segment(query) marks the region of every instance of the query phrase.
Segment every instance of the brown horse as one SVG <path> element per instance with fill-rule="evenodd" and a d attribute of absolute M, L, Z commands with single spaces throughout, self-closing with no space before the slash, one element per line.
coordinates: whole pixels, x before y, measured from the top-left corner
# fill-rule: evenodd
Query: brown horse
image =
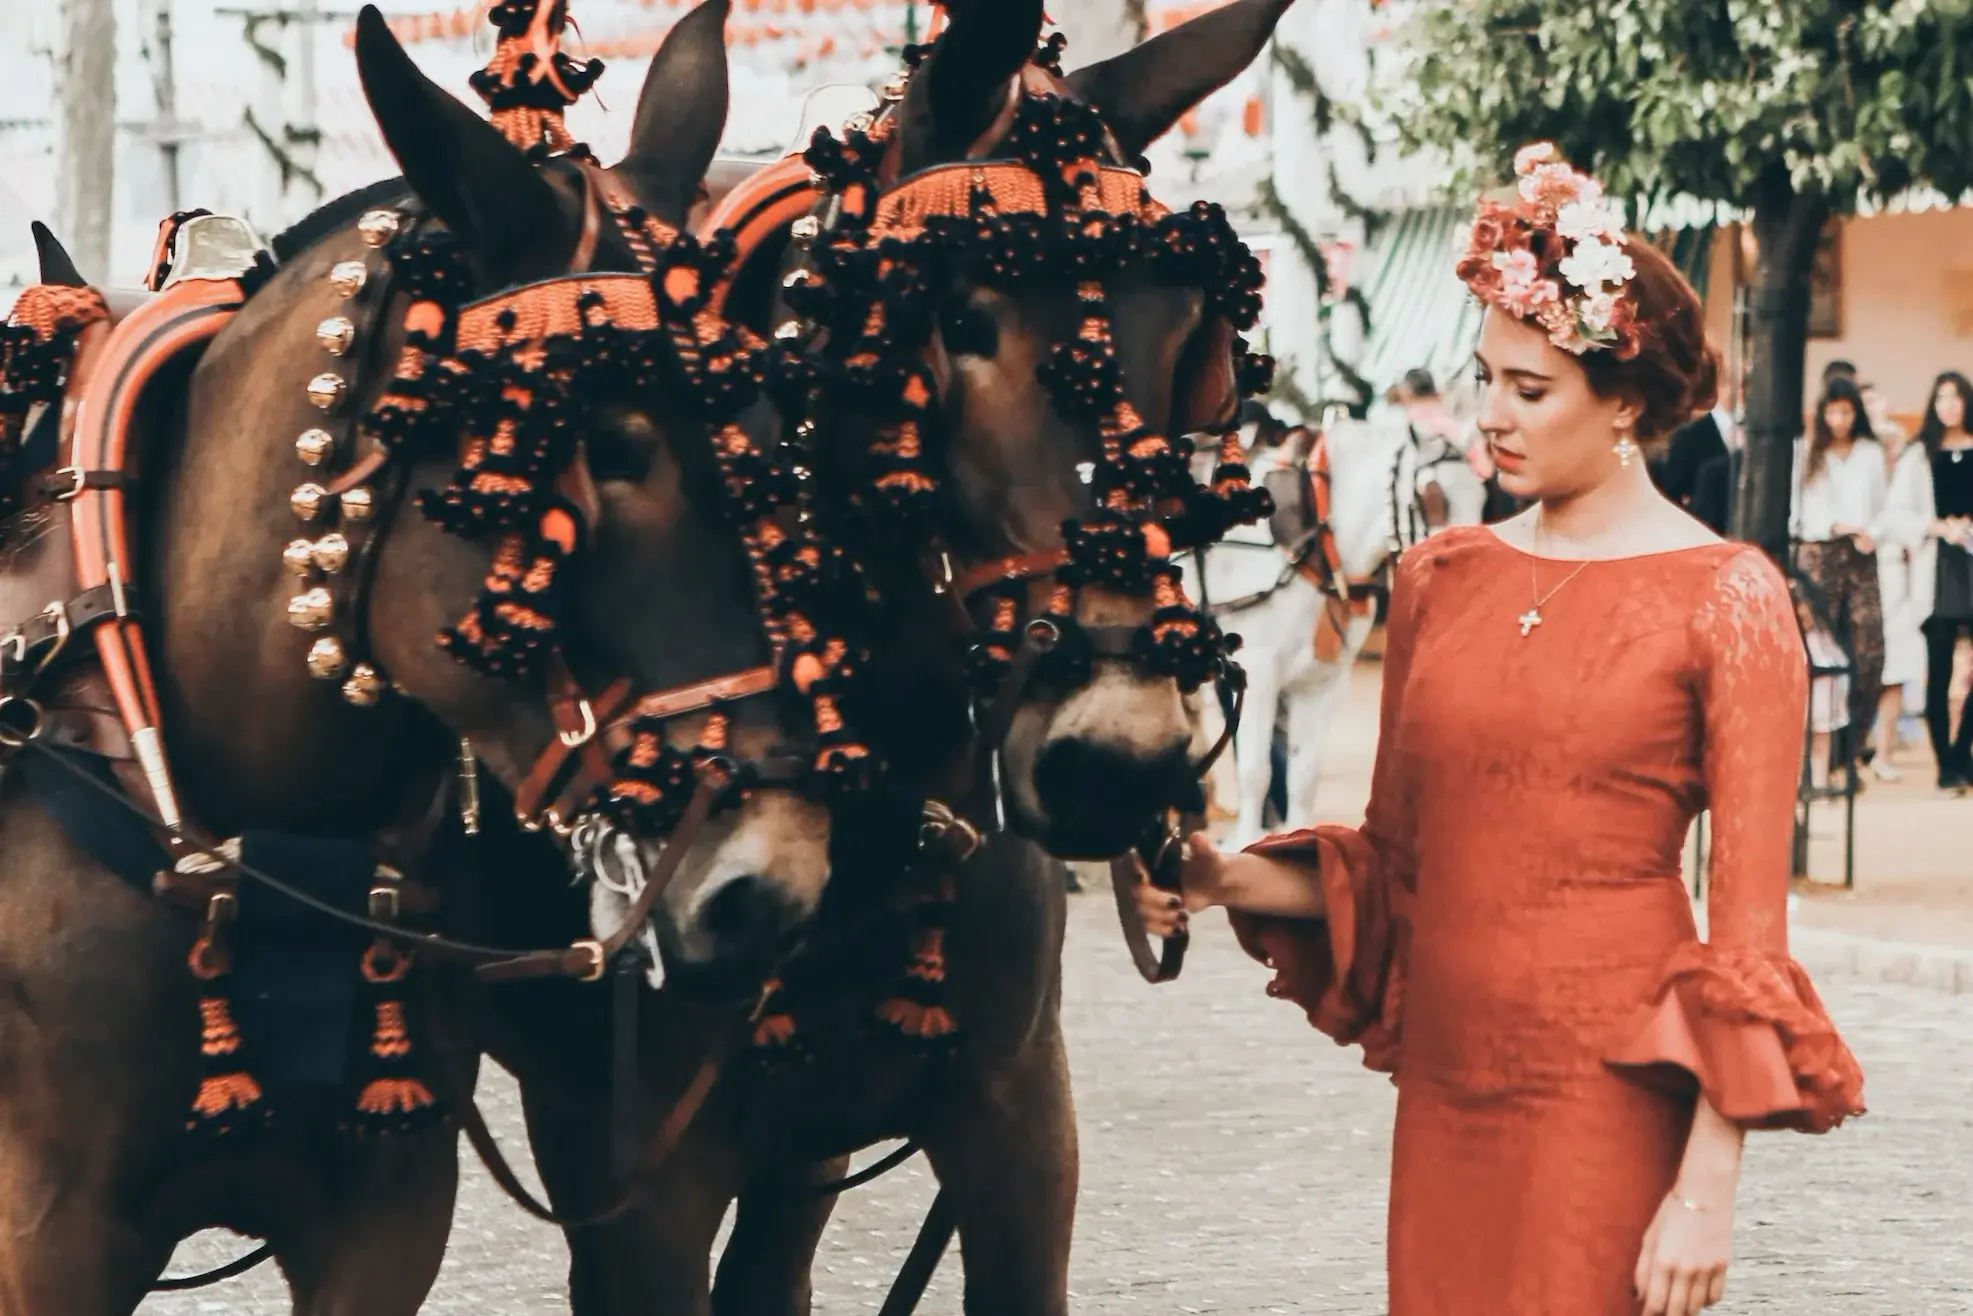
<path fill-rule="evenodd" d="M 493 780 L 512 791 L 563 730 L 537 688 L 469 670 L 432 643 L 483 587 L 489 548 L 444 531 L 406 501 L 377 500 L 370 574 L 355 623 L 397 694 L 358 708 L 303 667 L 310 640 L 292 626 L 295 561 L 280 549 L 295 534 L 296 437 L 321 423 L 304 384 L 339 363 L 399 359 L 401 296 L 376 317 L 376 341 L 323 347 L 343 334 L 354 261 L 376 282 L 374 207 L 410 223 L 403 187 L 385 186 L 327 209 L 275 244 L 283 262 L 176 384 L 149 398 L 135 541 L 164 737 L 185 815 L 217 837 L 269 831 L 302 838 L 369 838 L 430 814 L 467 737 Z M 0 782 L 0 826 L 9 860 L 0 884 L 0 1165 L 0 1309 L 23 1316 L 116 1316 L 134 1309 L 185 1235 L 215 1225 L 266 1237 L 308 1316 L 415 1312 L 443 1258 L 456 1176 L 456 1138 L 443 1127 L 372 1143 L 334 1135 L 341 1092 L 267 1089 L 278 1114 L 263 1132 L 210 1140 L 185 1131 L 199 1069 L 199 1014 L 186 960 L 199 924 L 90 857 L 11 771 Z M 560 644 L 575 678 L 591 689 L 620 677 L 639 690 L 670 690 L 768 661 L 749 564 L 737 546 L 701 422 L 673 395 L 648 389 L 585 400 L 583 443 L 572 466 L 594 483 L 584 550 L 564 563 Z M 614 233 L 589 242 L 585 175 L 565 163 L 536 165 L 485 122 L 423 81 L 371 8 L 358 23 L 365 89 L 404 165 L 408 192 L 458 239 L 477 295 L 587 267 L 634 270 L 633 254 Z M 720 950 L 741 955 L 812 911 L 827 870 L 827 811 L 803 792 L 768 784 L 705 826 L 685 871 L 720 871 L 741 854 L 757 887 L 774 892 L 729 920 L 716 908 L 679 916 Z M 716 144 L 721 118 L 697 98 L 661 94 L 724 21 L 724 2 L 683 25 L 654 61 L 629 157 L 617 168 L 654 212 L 681 224 Z M 544 836 L 517 842 L 505 819 L 487 830 L 537 885 L 483 886 L 453 880 L 493 862 L 412 853 L 407 875 L 443 887 L 443 929 L 533 947 L 588 930 L 565 915 L 566 868 Z M 425 973 L 410 1004 L 427 1022 L 422 1075 L 440 1094 L 469 1092 L 478 1031 L 455 978 Z M 728 752 L 737 760 L 814 747 L 784 706 L 758 698 L 733 708 Z M 454 478 L 456 451 L 397 452 L 404 489 L 438 488 Z M 388 382 L 385 369 L 346 380 L 348 409 L 366 408 Z M 556 996 L 580 1021 L 597 1017 L 603 995 L 575 990 Z"/>
<path fill-rule="evenodd" d="M 1077 1175 L 1075 1126 L 1059 1018 L 1064 901 L 1058 866 L 1046 853 L 1107 856 L 1130 847 L 1192 784 L 1180 682 L 1124 653 L 1102 652 L 1082 671 L 1042 669 L 1017 687 L 1000 754 L 1009 823 L 954 873 L 956 894 L 944 943 L 950 1013 L 961 1029 L 956 1050 L 905 1051 L 864 1025 L 905 947 L 901 931 L 841 950 L 834 916 L 884 901 L 877 873 L 839 814 L 832 879 L 808 938 L 824 966 L 811 976 L 799 1015 L 812 1054 L 804 1066 L 730 1072 L 663 1171 L 645 1165 L 634 1209 L 603 1226 L 569 1231 L 576 1312 L 791 1316 L 809 1311 L 809 1261 L 833 1201 L 803 1193 L 804 1168 L 887 1137 L 912 1137 L 929 1152 L 963 1247 L 969 1314 L 1064 1312 Z M 1083 418 L 1066 414 L 1038 372 L 1082 328 L 1074 292 L 1029 284 L 1011 289 L 957 277 L 938 299 L 933 353 L 938 390 L 923 437 L 945 494 L 930 536 L 864 540 L 890 549 L 858 553 L 884 602 L 868 642 L 879 666 L 859 714 L 900 777 L 924 795 L 961 803 L 990 832 L 999 792 L 967 729 L 968 647 L 995 624 L 986 614 L 964 619 L 922 567 L 942 549 L 958 580 L 1016 556 L 1056 562 L 1066 520 L 1089 510 L 1085 467 L 1103 458 Z M 995 159 L 1013 81 L 1036 54 L 1040 4 L 952 6 L 952 26 L 903 91 L 896 112 L 904 177 L 965 157 Z M 1242 0 L 1134 52 L 1068 77 L 1065 89 L 1103 112 L 1121 164 L 1256 57 L 1288 0 Z M 1182 434 L 1231 410 L 1188 384 L 1216 373 L 1231 379 L 1232 341 L 1208 318 L 1203 294 L 1147 275 L 1105 283 L 1126 399 L 1151 430 Z M 559 1207 L 578 1213 L 609 1199 L 602 1134 L 607 1106 L 594 1065 L 543 1054 L 519 1065 L 538 1165 Z M 872 513 L 850 490 L 866 487 L 874 421 L 846 396 L 822 416 L 814 443 L 826 513 L 848 538 Z M 764 332 L 787 321 L 776 287 L 802 283 L 807 257 L 786 234 L 761 246 L 737 283 L 733 307 Z M 647 1115 L 661 1107 L 705 1040 L 654 1010 L 646 1032 L 644 1072 L 671 1076 L 649 1093 Z M 1143 628 L 1154 619 L 1154 601 L 1126 591 L 1081 589 L 1073 622 L 1090 630 Z M 725 1212 L 737 1195 L 740 1214 L 715 1284 L 706 1261 Z M 674 973 L 667 1009 L 713 977 Z M 1037 612 L 1052 596 L 1052 580 L 1025 592 Z M 681 943 L 680 930 L 660 928 L 668 947 Z"/>

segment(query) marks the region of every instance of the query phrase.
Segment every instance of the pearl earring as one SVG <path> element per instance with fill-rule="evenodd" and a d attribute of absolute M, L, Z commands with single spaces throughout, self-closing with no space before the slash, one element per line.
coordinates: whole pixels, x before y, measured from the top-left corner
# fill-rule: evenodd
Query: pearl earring
<path fill-rule="evenodd" d="M 1621 466 L 1626 469 L 1631 467 L 1633 458 L 1639 450 L 1628 429 L 1622 429 L 1612 451 L 1618 456 Z"/>

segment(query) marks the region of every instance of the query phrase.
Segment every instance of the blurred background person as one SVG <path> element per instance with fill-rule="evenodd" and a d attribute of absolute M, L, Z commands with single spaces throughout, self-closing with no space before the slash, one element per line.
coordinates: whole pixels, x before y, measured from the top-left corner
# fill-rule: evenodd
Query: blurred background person
<path fill-rule="evenodd" d="M 1854 661 L 1846 758 L 1868 758 L 1884 663 L 1884 639 L 1876 551 L 1888 490 L 1885 454 L 1873 436 L 1855 379 L 1839 375 L 1828 379 L 1803 452 L 1799 454 L 1793 509 L 1798 562 L 1815 587 L 1828 621 Z"/>
<path fill-rule="evenodd" d="M 1973 787 L 1973 698 L 1962 706 L 1955 735 L 1951 718 L 1955 651 L 1962 637 L 1973 638 L 1973 436 L 1967 429 L 1969 407 L 1973 407 L 1973 386 L 1961 373 L 1949 372 L 1938 378 L 1916 446 L 1924 450 L 1930 487 L 1930 516 L 1913 561 L 1913 609 L 1922 615 L 1926 646 L 1925 699 L 1926 722 L 1937 765 L 1939 788 L 1961 795 Z"/>
<path fill-rule="evenodd" d="M 1731 503 L 1729 437 L 1735 434 L 1735 422 L 1724 399 L 1708 411 L 1674 431 L 1662 451 L 1648 461 L 1654 483 L 1667 498 L 1682 507 L 1722 536 L 1726 535 Z"/>

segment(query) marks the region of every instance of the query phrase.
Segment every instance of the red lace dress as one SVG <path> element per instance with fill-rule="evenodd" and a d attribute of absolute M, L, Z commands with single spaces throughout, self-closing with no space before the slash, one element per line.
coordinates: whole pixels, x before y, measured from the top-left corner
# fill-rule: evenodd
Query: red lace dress
<path fill-rule="evenodd" d="M 1544 621 L 1524 637 L 1515 619 L 1529 606 L 1532 564 L 1548 590 L 1575 567 L 1531 559 L 1482 527 L 1445 531 L 1404 556 L 1392 598 L 1378 756 L 1365 824 L 1271 837 L 1255 848 L 1319 866 L 1328 918 L 1305 921 L 1234 915 L 1242 945 L 1277 971 L 1270 992 L 1301 1004 L 1317 1029 L 1363 1046 L 1368 1066 L 1394 1072 L 1399 1092 L 1389 1224 L 1390 1316 L 1632 1316 L 1632 1276 L 1645 1229 L 1676 1176 L 1697 1094 L 1743 1125 L 1823 1131 L 1861 1110 L 1861 1073 L 1788 950 L 1785 915 L 1793 804 L 1802 759 L 1807 672 L 1784 580 L 1759 550 L 1732 544 L 1590 564 L 1542 608 Z M 1689 822 L 1711 807 L 1709 941 L 1699 941 L 1679 869 Z"/>

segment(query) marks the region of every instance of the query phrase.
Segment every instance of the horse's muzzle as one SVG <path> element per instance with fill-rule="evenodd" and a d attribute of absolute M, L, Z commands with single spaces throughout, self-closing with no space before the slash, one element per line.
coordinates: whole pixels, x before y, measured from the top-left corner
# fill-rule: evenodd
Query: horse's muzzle
<path fill-rule="evenodd" d="M 1193 785 L 1188 745 L 1182 742 L 1161 753 L 1149 756 L 1120 747 L 1077 737 L 1057 740 L 1044 747 L 1035 769 L 1035 790 L 1045 818 L 1044 844 L 1053 854 L 1070 859 L 1106 859 L 1130 848 L 1165 809 L 1189 795 Z"/>

